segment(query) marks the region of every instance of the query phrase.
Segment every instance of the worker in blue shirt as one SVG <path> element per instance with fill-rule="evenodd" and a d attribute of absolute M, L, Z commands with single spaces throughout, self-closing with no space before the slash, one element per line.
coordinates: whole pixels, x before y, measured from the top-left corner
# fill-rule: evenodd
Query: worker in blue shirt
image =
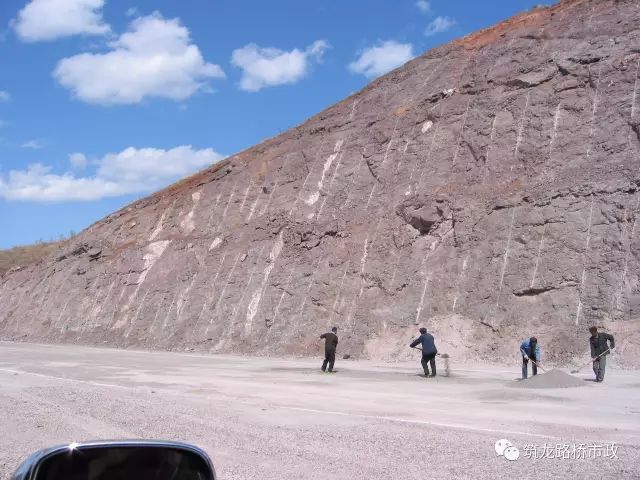
<path fill-rule="evenodd" d="M 541 351 L 536 337 L 533 336 L 523 341 L 520 346 L 520 352 L 522 355 L 523 364 L 522 365 L 522 379 L 526 379 L 528 376 L 528 363 L 531 358 L 532 362 L 532 374 L 537 376 L 537 368 L 541 363 Z"/>

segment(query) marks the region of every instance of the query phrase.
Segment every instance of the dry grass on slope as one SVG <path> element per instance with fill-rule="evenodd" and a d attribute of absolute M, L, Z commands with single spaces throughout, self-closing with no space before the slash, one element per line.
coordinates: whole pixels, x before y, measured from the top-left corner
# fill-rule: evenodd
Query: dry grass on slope
<path fill-rule="evenodd" d="M 43 258 L 59 247 L 59 242 L 41 242 L 31 245 L 17 246 L 7 250 L 0 250 L 0 276 L 13 268 L 15 268 L 33 263 Z"/>

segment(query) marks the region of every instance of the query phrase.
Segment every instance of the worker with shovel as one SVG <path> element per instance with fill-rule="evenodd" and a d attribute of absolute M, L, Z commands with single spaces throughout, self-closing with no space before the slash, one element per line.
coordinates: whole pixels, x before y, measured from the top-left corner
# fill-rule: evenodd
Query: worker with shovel
<path fill-rule="evenodd" d="M 422 356 L 421 363 L 426 377 L 436 377 L 436 367 L 435 358 L 437 354 L 434 338 L 431 334 L 427 333 L 426 327 L 419 328 L 420 336 L 413 341 L 410 345 L 411 348 L 416 348 L 418 344 L 421 344 Z M 431 374 L 429 370 L 429 365 L 431 368 Z"/>
<path fill-rule="evenodd" d="M 593 365 L 593 370 L 596 376 L 596 382 L 602 382 L 604 378 L 606 365 L 606 357 L 615 346 L 614 336 L 606 333 L 599 333 L 597 327 L 593 326 L 588 329 L 591 334 L 590 341 L 590 348 Z"/>
<path fill-rule="evenodd" d="M 533 336 L 523 341 L 520 346 L 520 352 L 522 355 L 523 364 L 522 365 L 522 379 L 528 379 L 528 363 L 530 359 L 532 362 L 532 374 L 537 376 L 537 369 L 541 363 L 541 351 L 536 337 Z"/>

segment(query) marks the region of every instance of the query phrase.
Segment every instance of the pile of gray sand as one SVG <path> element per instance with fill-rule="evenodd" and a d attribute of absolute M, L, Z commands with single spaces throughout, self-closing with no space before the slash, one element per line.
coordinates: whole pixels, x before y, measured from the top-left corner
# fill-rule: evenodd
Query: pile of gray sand
<path fill-rule="evenodd" d="M 546 373 L 542 373 L 524 380 L 520 381 L 513 385 L 514 387 L 542 389 L 549 388 L 565 388 L 586 386 L 584 380 L 577 378 L 558 369 L 554 369 Z"/>

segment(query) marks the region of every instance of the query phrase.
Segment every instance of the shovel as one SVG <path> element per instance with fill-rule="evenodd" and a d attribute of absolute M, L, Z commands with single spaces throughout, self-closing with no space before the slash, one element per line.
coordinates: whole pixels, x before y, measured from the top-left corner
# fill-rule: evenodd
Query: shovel
<path fill-rule="evenodd" d="M 572 375 L 573 374 L 579 373 L 580 370 L 591 364 L 597 360 L 602 356 L 611 351 L 609 350 L 611 349 L 607 349 L 592 360 L 588 363 L 585 364 L 577 369 L 571 371 Z"/>
<path fill-rule="evenodd" d="M 546 370 L 538 363 L 531 358 L 529 356 L 529 359 L 532 363 L 536 365 L 536 367 L 540 369 L 544 372 L 546 373 Z"/>

